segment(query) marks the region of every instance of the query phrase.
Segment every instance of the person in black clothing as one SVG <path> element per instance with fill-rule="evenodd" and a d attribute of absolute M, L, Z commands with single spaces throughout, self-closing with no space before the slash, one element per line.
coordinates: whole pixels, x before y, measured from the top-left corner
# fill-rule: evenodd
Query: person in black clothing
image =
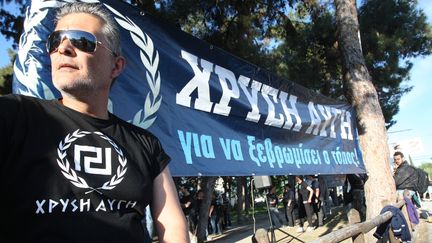
<path fill-rule="evenodd" d="M 286 186 L 285 187 L 284 196 L 285 216 L 287 220 L 289 228 L 290 227 L 294 227 L 296 218 L 295 215 L 294 209 L 295 207 L 295 192 L 292 186 L 288 183 L 284 185 Z"/>
<path fill-rule="evenodd" d="M 284 210 L 284 215 L 287 222 L 289 222 L 288 215 L 288 211 L 286 210 L 288 210 L 287 206 L 288 202 L 288 194 L 289 188 L 286 186 L 288 185 L 287 183 L 284 187 L 283 197 L 282 199 Z"/>
<path fill-rule="evenodd" d="M 230 229 L 232 225 L 231 218 L 231 213 L 230 215 L 231 209 L 231 205 L 228 197 L 228 193 L 224 193 L 222 196 L 223 204 L 223 229 Z"/>
<path fill-rule="evenodd" d="M 194 204 L 195 210 L 194 223 L 195 226 L 197 226 L 199 221 L 200 210 L 202 202 L 203 202 L 204 196 L 204 192 L 202 190 L 198 190 L 196 194 L 195 201 L 195 206 Z"/>
<path fill-rule="evenodd" d="M 346 183 L 348 182 L 350 186 L 350 190 L 347 194 L 349 199 L 350 199 L 350 203 L 352 203 L 353 208 L 357 210 L 360 214 L 361 219 L 363 222 L 366 218 L 366 207 L 364 189 L 364 184 L 367 178 L 367 174 L 347 174 L 346 177 Z"/>
<path fill-rule="evenodd" d="M 223 216 L 222 203 L 217 196 L 213 193 L 212 195 L 212 199 L 211 204 L 209 210 L 209 218 L 211 229 L 212 234 L 222 234 L 222 220 Z"/>
<path fill-rule="evenodd" d="M 313 192 L 312 188 L 305 182 L 301 176 L 296 176 L 295 179 L 299 187 L 298 189 L 299 195 L 299 203 L 301 203 L 304 207 L 307 218 L 308 223 L 309 225 L 306 231 L 310 231 L 314 229 L 313 224 L 312 218 L 313 214 L 312 202 Z M 300 220 L 300 226 L 298 230 L 298 232 L 302 232 L 304 231 L 303 224 L 303 220 Z"/>
<path fill-rule="evenodd" d="M 319 187 L 319 191 L 320 191 L 319 195 L 319 199 L 322 211 L 322 222 L 323 224 L 328 215 L 330 210 L 329 205 L 329 189 L 328 189 L 326 181 L 323 175 L 319 175 L 318 177 Z"/>
<path fill-rule="evenodd" d="M 279 228 L 283 226 L 284 225 L 282 216 L 278 209 L 278 205 L 279 201 L 278 197 L 276 194 L 276 187 L 274 186 L 273 185 L 270 189 L 269 193 L 267 195 L 267 200 L 271 218 L 273 226 L 276 228 Z"/>
<path fill-rule="evenodd" d="M 0 200 L 0 207 L 3 211 L 0 223 L 0 242 L 145 242 L 145 235 L 141 222 L 147 205 L 151 204 L 155 224 L 160 242 L 189 242 L 186 221 L 180 207 L 177 192 L 168 167 L 170 159 L 155 136 L 149 132 L 124 121 L 108 112 L 108 97 L 112 83 L 121 73 L 126 63 L 120 52 L 119 31 L 115 20 L 102 3 L 80 3 L 65 4 L 56 14 L 55 29 L 47 39 L 47 50 L 51 60 L 52 79 L 55 87 L 60 91 L 62 98 L 49 101 L 18 95 L 0 96 L 0 182 L 4 187 L 2 191 L 5 200 Z"/>
<path fill-rule="evenodd" d="M 416 185 L 418 178 L 416 169 L 412 166 L 408 164 L 404 158 L 404 157 L 403 153 L 398 151 L 394 153 L 394 163 L 395 167 L 394 178 L 396 186 L 396 189 L 398 193 L 401 198 L 403 197 L 403 192 L 404 190 L 408 190 L 411 196 L 415 195 Z"/>
<path fill-rule="evenodd" d="M 185 186 L 181 186 L 180 189 L 181 194 L 182 192 L 182 196 L 180 199 L 180 204 L 187 221 L 189 231 L 192 233 L 194 232 L 195 226 L 194 222 L 195 208 L 194 202 L 192 196 L 189 191 Z"/>
<path fill-rule="evenodd" d="M 309 174 L 308 178 L 311 182 L 311 187 L 313 191 L 312 202 L 312 204 L 313 210 L 317 218 L 318 223 L 317 227 L 323 226 L 324 216 L 324 210 L 323 205 L 322 207 L 324 201 L 322 197 L 321 196 L 321 184 L 317 177 Z"/>

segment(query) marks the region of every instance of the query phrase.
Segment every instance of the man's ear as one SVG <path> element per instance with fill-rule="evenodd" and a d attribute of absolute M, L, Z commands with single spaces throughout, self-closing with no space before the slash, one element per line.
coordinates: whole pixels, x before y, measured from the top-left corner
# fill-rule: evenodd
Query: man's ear
<path fill-rule="evenodd" d="M 126 61 L 124 57 L 122 56 L 117 56 L 119 57 L 115 57 L 115 61 L 114 66 L 112 70 L 111 77 L 113 79 L 117 78 L 121 73 L 124 70 Z"/>

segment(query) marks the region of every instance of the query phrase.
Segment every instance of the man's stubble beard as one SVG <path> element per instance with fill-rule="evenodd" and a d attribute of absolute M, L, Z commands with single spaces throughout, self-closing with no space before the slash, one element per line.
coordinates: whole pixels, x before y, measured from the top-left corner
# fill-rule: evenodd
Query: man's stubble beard
<path fill-rule="evenodd" d="M 96 84 L 93 80 L 92 78 L 80 78 L 82 79 L 77 79 L 67 83 L 68 84 L 56 84 L 54 83 L 56 88 L 60 91 L 63 97 L 65 96 L 72 97 L 79 99 L 84 98 L 88 98 L 96 92 L 98 91 L 98 88 Z"/>

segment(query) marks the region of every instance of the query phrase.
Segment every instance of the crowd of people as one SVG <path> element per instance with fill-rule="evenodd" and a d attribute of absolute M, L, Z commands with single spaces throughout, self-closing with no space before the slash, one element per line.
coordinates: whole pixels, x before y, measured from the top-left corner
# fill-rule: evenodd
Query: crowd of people
<path fill-rule="evenodd" d="M 208 212 L 208 218 L 207 233 L 208 235 L 215 234 L 221 234 L 225 230 L 231 228 L 232 224 L 230 210 L 231 212 L 231 206 L 229 200 L 226 193 L 222 193 L 218 194 L 216 192 L 212 194 L 212 198 Z M 197 192 L 193 196 L 189 188 L 185 186 L 180 186 L 179 194 L 180 202 L 182 209 L 187 221 L 189 231 L 191 235 L 196 235 L 197 231 L 201 205 L 204 198 L 204 194 L 202 190 L 195 191 Z"/>
<path fill-rule="evenodd" d="M 285 184 L 283 193 L 281 196 L 276 194 L 276 186 L 271 187 L 267 196 L 268 207 L 271 217 L 271 223 L 274 228 L 278 228 L 282 227 L 291 228 L 298 225 L 297 232 L 311 231 L 318 227 L 323 226 L 326 214 L 330 211 L 325 209 L 329 198 L 329 195 L 325 180 L 316 176 L 309 175 L 308 177 L 295 176 L 295 184 L 294 186 L 289 183 Z M 282 203 L 284 213 L 280 212 L 279 207 L 279 203 Z M 304 222 L 308 223 L 306 229 Z M 316 219 L 314 223 L 314 218 Z"/>
<path fill-rule="evenodd" d="M 340 191 L 333 187 L 328 189 L 324 176 L 309 175 L 307 176 L 294 176 L 294 183 L 287 183 L 280 188 L 274 185 L 269 188 L 266 197 L 267 206 L 270 214 L 271 224 L 272 228 L 279 228 L 283 227 L 287 229 L 296 228 L 297 232 L 309 232 L 319 227 L 322 227 L 329 218 L 331 210 L 331 206 L 353 203 L 353 192 L 359 190 L 362 179 L 358 176 L 353 176 L 344 186 L 340 186 Z M 232 207 L 228 193 L 217 193 L 216 191 L 212 194 L 212 198 L 208 212 L 207 236 L 221 234 L 232 226 L 230 211 Z M 196 235 L 197 231 L 200 210 L 204 195 L 203 191 L 191 187 L 183 186 L 179 186 L 179 198 L 181 207 L 186 218 L 189 231 L 191 236 Z M 357 199 L 360 204 L 364 205 L 364 199 Z"/>

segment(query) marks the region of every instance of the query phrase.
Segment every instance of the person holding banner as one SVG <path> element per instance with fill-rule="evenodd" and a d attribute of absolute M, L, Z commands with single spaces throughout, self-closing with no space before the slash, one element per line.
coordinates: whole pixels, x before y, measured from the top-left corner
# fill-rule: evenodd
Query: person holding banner
<path fill-rule="evenodd" d="M 47 39 L 47 50 L 51 59 L 52 81 L 63 97 L 58 100 L 47 101 L 19 95 L 0 96 L 0 181 L 3 187 L 3 198 L 0 202 L 3 211 L 0 229 L 0 242 L 144 242 L 144 232 L 141 222 L 146 206 L 150 204 L 160 242 L 189 242 L 186 220 L 181 210 L 176 191 L 168 166 L 170 159 L 163 149 L 158 139 L 148 131 L 132 125 L 109 113 L 107 109 L 109 92 L 113 81 L 120 75 L 125 65 L 125 60 L 120 53 L 119 32 L 114 19 L 102 4 L 74 3 L 65 5 L 57 12 L 55 30 Z"/>

